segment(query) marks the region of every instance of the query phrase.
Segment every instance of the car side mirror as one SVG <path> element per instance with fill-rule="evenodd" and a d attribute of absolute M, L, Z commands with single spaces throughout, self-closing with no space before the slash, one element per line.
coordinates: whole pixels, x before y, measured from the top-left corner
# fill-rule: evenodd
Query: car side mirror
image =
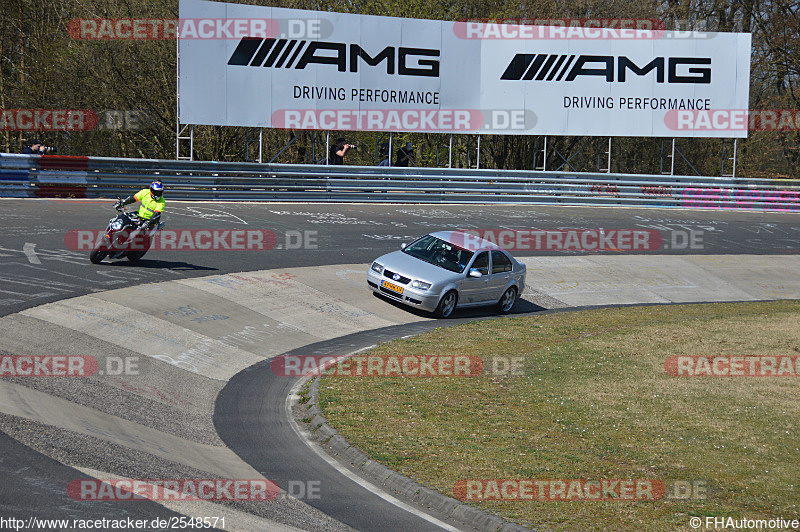
<path fill-rule="evenodd" d="M 402 243 L 400 247 L 401 250 L 404 250 L 407 246 L 407 244 L 406 243 Z"/>
<path fill-rule="evenodd" d="M 482 273 L 477 269 L 475 268 L 471 268 L 469 272 L 469 276 L 471 277 L 478 278 L 482 277 Z"/>

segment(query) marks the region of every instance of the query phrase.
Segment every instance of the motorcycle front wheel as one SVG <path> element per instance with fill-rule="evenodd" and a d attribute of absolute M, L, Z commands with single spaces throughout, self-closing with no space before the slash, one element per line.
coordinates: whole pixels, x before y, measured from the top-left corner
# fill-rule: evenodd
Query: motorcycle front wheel
<path fill-rule="evenodd" d="M 107 249 L 107 244 L 111 244 L 107 237 L 104 237 L 102 241 L 90 254 L 90 261 L 94 264 L 99 264 L 107 257 L 109 253 Z"/>
<path fill-rule="evenodd" d="M 90 261 L 95 264 L 99 264 L 107 257 L 108 253 L 107 251 L 97 250 L 93 250 L 90 254 Z"/>

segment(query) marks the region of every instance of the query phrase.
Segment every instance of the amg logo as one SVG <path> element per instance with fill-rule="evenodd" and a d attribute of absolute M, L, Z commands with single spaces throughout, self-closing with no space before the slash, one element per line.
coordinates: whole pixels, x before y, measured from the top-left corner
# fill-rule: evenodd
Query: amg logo
<path fill-rule="evenodd" d="M 625 56 L 566 55 L 552 54 L 516 54 L 500 78 L 504 80 L 573 81 L 579 76 L 602 76 L 608 82 L 615 82 L 615 73 L 617 82 L 626 82 L 628 71 L 637 76 L 645 76 L 654 70 L 657 83 L 665 83 L 665 62 L 667 83 L 680 83 L 711 84 L 711 67 L 688 66 L 685 73 L 679 74 L 679 68 L 688 65 L 711 65 L 711 58 L 679 57 L 657 57 L 641 67 Z"/>
<path fill-rule="evenodd" d="M 357 72 L 361 61 L 372 68 L 385 61 L 386 73 L 410 76 L 439 77 L 439 59 L 423 59 L 440 56 L 440 50 L 417 48 L 387 46 L 373 57 L 356 44 L 337 43 L 316 41 L 245 37 L 240 41 L 230 58 L 227 64 L 234 66 L 261 66 L 266 67 L 304 69 L 310 64 L 322 64 L 335 65 L 340 72 Z M 415 65 L 410 58 L 418 58 Z"/>

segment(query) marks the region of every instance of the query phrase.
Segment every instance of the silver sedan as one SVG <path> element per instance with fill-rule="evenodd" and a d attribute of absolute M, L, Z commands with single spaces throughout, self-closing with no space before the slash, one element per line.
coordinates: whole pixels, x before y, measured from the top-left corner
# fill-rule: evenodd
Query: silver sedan
<path fill-rule="evenodd" d="M 410 306 L 434 313 L 437 317 L 448 318 L 454 309 L 485 305 L 496 305 L 500 313 L 508 313 L 514 305 L 518 296 L 524 290 L 526 267 L 496 245 L 471 234 L 459 231 L 442 231 L 426 235 L 394 252 L 381 256 L 372 263 L 367 273 L 368 286 L 373 292 Z"/>

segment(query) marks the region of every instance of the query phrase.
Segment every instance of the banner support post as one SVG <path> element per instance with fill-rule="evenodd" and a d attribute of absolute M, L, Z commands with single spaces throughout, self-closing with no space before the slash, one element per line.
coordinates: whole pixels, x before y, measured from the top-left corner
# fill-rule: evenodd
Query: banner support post
<path fill-rule="evenodd" d="M 450 134 L 449 139 L 449 151 L 448 168 L 452 168 L 452 159 L 453 139 L 453 134 Z"/>
<path fill-rule="evenodd" d="M 546 171 L 547 153 L 547 140 L 548 138 L 546 134 L 544 138 L 544 142 L 543 151 L 542 149 L 543 154 L 542 171 Z"/>
<path fill-rule="evenodd" d="M 672 140 L 671 164 L 671 166 L 670 175 L 674 175 L 675 149 L 675 147 L 676 141 L 674 137 Z"/>

